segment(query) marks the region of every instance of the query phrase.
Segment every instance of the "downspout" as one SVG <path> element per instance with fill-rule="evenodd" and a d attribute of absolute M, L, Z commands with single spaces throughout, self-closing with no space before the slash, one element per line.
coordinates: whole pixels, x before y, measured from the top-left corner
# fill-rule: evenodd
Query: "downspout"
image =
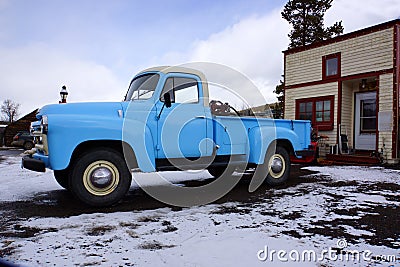
<path fill-rule="evenodd" d="M 395 27 L 394 33 L 395 31 L 394 50 L 395 61 L 394 70 L 394 88 L 395 92 L 394 94 L 396 98 L 394 110 L 394 124 L 395 122 L 394 128 L 395 132 L 394 132 L 393 136 L 396 141 L 396 145 L 394 146 L 392 158 L 394 159 L 399 158 L 400 150 L 400 137 L 399 133 L 400 129 L 399 116 L 399 101 L 400 93 L 399 95 L 400 86 L 399 81 L 400 83 L 399 77 L 400 79 L 400 24 L 397 23 L 394 27 Z"/>

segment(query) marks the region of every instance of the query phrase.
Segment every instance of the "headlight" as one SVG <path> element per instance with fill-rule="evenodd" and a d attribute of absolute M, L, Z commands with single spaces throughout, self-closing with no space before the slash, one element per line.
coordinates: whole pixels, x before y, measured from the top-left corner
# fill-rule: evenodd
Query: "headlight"
<path fill-rule="evenodd" d="M 45 114 L 44 116 L 43 114 L 41 122 L 42 132 L 43 134 L 47 134 L 48 130 L 48 118 Z"/>

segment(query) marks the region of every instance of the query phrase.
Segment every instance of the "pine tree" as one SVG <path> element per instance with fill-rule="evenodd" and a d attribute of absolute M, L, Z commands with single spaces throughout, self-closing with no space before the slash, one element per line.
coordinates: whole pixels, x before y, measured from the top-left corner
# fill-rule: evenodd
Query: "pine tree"
<path fill-rule="evenodd" d="M 282 17 L 290 23 L 293 28 L 289 35 L 290 40 L 289 49 L 292 48 L 303 46 L 328 39 L 338 35 L 342 34 L 344 29 L 342 25 L 342 21 L 338 22 L 331 26 L 326 28 L 324 26 L 324 16 L 326 12 L 332 5 L 333 0 L 289 0 L 284 7 L 284 9 L 281 13 Z M 275 114 L 283 114 L 284 100 L 284 84 L 281 80 L 280 83 L 273 92 L 277 95 L 278 103 L 275 108 Z"/>
<path fill-rule="evenodd" d="M 342 21 L 336 23 L 332 26 L 325 28 L 324 25 L 324 16 L 326 12 L 332 5 L 333 0 L 289 0 L 286 4 L 283 11 L 281 13 L 282 17 L 290 23 L 293 28 L 289 35 L 291 42 L 288 48 L 293 48 L 306 45 L 328 39 L 334 36 L 342 34 L 344 29 L 342 25 Z"/>
<path fill-rule="evenodd" d="M 275 105 L 273 109 L 274 117 L 275 119 L 279 119 L 283 118 L 284 113 L 283 115 L 284 99 L 284 84 L 282 80 L 281 80 L 279 85 L 277 85 L 275 90 L 273 91 L 277 96 L 278 101 Z"/>

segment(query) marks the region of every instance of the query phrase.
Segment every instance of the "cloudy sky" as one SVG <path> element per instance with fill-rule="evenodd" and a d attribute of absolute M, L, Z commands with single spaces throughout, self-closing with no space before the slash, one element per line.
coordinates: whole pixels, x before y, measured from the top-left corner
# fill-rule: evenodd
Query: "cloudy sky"
<path fill-rule="evenodd" d="M 21 113 L 25 114 L 37 107 L 50 103 L 58 103 L 61 85 L 67 85 L 70 95 L 68 101 L 117 101 L 122 99 L 132 76 L 142 69 L 157 65 L 171 65 L 194 61 L 206 61 L 224 64 L 236 69 L 249 77 L 260 89 L 269 103 L 276 100 L 272 92 L 281 77 L 283 66 L 283 56 L 281 52 L 287 48 L 290 28 L 286 21 L 281 18 L 280 13 L 286 0 L 233 0 L 217 1 L 171 0 L 165 1 L 119 0 L 114 1 L 92 0 L 52 0 L 0 0 L 0 101 L 9 98 L 21 104 Z M 400 0 L 335 0 L 331 9 L 327 12 L 325 22 L 327 27 L 338 20 L 343 20 L 346 33 L 400 17 Z"/>

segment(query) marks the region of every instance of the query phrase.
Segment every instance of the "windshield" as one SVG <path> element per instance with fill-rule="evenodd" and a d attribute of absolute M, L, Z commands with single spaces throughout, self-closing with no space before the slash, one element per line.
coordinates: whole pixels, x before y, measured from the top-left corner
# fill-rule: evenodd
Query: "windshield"
<path fill-rule="evenodd" d="M 159 75 L 154 73 L 150 74 L 147 74 L 136 77 L 131 83 L 126 97 L 125 101 L 136 100 L 145 100 L 151 98 L 153 95 L 159 80 Z"/>

